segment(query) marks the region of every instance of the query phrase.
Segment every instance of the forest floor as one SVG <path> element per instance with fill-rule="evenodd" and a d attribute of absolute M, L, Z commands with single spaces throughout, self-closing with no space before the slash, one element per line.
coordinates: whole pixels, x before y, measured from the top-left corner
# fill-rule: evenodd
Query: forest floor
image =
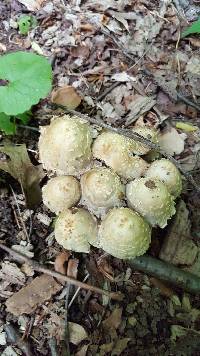
<path fill-rule="evenodd" d="M 44 56 L 52 63 L 54 91 L 68 85 L 68 95 L 66 100 L 77 101 L 77 111 L 99 119 L 116 127 L 131 127 L 137 123 L 158 129 L 163 135 L 164 149 L 180 163 L 183 170 L 192 174 L 198 186 L 200 179 L 199 168 L 200 130 L 200 36 L 195 34 L 181 39 L 181 32 L 200 15 L 199 1 L 167 0 L 100 0 L 52 0 L 1 0 L 0 5 L 0 55 L 17 50 L 31 51 Z M 92 249 L 91 254 L 63 254 L 62 247 L 55 242 L 53 234 L 54 216 L 42 203 L 35 210 L 27 209 L 19 183 L 1 170 L 0 181 L 0 241 L 50 269 L 56 264 L 58 272 L 64 271 L 64 265 L 68 260 L 68 273 L 79 280 L 107 290 L 122 292 L 126 297 L 121 301 L 116 301 L 86 290 L 64 285 L 46 275 L 34 271 L 28 263 L 20 264 L 1 250 L 0 269 L 0 352 L 2 356 L 33 355 L 74 355 L 78 356 L 93 355 L 160 355 L 200 355 L 200 298 L 174 286 L 132 269 L 123 261 L 103 254 L 102 250 Z M 158 258 L 165 239 L 172 239 L 171 232 L 175 228 L 175 240 L 181 240 L 185 228 L 189 229 L 188 240 L 175 249 L 173 244 L 170 259 L 162 254 L 164 260 L 188 269 L 200 277 L 200 252 L 200 197 L 193 185 L 185 179 L 181 200 L 185 214 L 178 229 L 171 220 L 171 229 L 157 230 L 148 254 Z M 1 135 L 1 143 L 26 144 L 32 163 L 38 165 L 38 131 L 30 129 L 47 125 L 54 114 L 62 110 L 52 111 L 50 96 L 33 109 L 33 115 L 28 128 L 19 127 L 14 137 Z M 32 301 L 32 305 L 26 306 L 26 300 L 19 300 L 17 292 L 33 282 L 39 276 L 37 290 L 39 298 Z M 22 35 L 19 31 L 19 19 L 23 16 L 31 16 L 29 33 Z M 15 294 L 16 299 L 12 314 L 4 303 Z M 45 284 L 51 284 L 48 294 L 44 289 Z M 191 125 L 184 128 L 180 123 Z"/>

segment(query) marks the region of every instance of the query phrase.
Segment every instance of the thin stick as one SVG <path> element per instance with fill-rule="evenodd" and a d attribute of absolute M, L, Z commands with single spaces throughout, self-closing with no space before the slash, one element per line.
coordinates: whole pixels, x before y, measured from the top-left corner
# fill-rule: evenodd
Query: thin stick
<path fill-rule="evenodd" d="M 154 143 L 150 140 L 145 138 L 137 133 L 134 132 L 128 129 L 119 128 L 113 127 L 103 122 L 103 120 L 90 117 L 88 115 L 80 113 L 74 110 L 70 110 L 65 107 L 61 105 L 57 105 L 57 106 L 62 108 L 66 113 L 70 113 L 84 119 L 91 123 L 99 126 L 106 129 L 125 136 L 132 139 L 144 144 L 152 149 L 156 150 L 158 152 L 171 161 L 180 171 L 184 176 L 193 186 L 196 190 L 196 191 L 200 193 L 200 188 L 196 183 L 192 175 L 189 173 L 183 170 L 180 163 L 174 158 L 161 149 L 159 145 Z"/>
<path fill-rule="evenodd" d="M 21 263 L 27 262 L 35 271 L 47 274 L 53 277 L 58 279 L 63 280 L 63 281 L 81 288 L 97 293 L 101 295 L 105 295 L 112 299 L 121 301 L 123 299 L 123 295 L 119 292 L 109 292 L 105 290 L 99 288 L 82 282 L 72 278 L 64 275 L 58 272 L 50 270 L 44 267 L 36 261 L 31 259 L 30 259 L 22 254 L 0 243 L 0 248 L 7 252 Z"/>
<path fill-rule="evenodd" d="M 70 308 L 77 296 L 81 288 L 80 287 L 78 288 L 77 289 L 72 298 L 68 306 L 68 310 Z M 89 274 L 87 274 L 83 280 L 83 282 L 86 282 L 89 277 Z"/>

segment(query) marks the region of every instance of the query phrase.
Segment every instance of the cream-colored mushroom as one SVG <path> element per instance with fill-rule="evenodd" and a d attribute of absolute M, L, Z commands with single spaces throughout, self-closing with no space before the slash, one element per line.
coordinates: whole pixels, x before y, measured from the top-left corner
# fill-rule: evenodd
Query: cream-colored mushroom
<path fill-rule="evenodd" d="M 72 176 L 59 176 L 50 179 L 47 183 L 42 189 L 43 202 L 51 211 L 57 214 L 65 209 L 70 208 L 76 204 L 80 199 L 81 193 L 80 188 L 80 184 L 77 179 Z"/>
<path fill-rule="evenodd" d="M 67 209 L 61 212 L 57 219 L 55 223 L 55 237 L 57 242 L 66 249 L 71 250 L 77 252 L 83 252 L 88 253 L 90 249 L 90 243 L 94 245 L 96 244 L 97 234 L 97 224 L 95 219 L 87 210 L 80 208 L 73 208 L 71 209 Z"/>
<path fill-rule="evenodd" d="M 115 208 L 110 211 L 102 222 L 100 226 L 99 233 L 99 245 L 107 252 L 113 256 L 118 258 L 125 259 L 134 258 L 137 256 L 143 255 L 149 247 L 151 239 L 151 229 L 147 222 L 136 212 L 128 208 Z"/>
<path fill-rule="evenodd" d="M 87 122 L 76 116 L 71 117 L 67 115 L 60 117 L 55 117 L 52 121 L 49 126 L 43 127 L 41 129 L 41 134 L 39 140 L 39 153 L 40 159 L 45 169 L 54 171 L 60 175 L 68 174 L 71 175 L 79 175 L 83 169 L 87 167 L 91 159 L 91 146 L 92 140 L 90 128 Z"/>
<path fill-rule="evenodd" d="M 167 220 L 171 218 L 175 213 L 175 205 L 173 197 L 169 192 L 165 184 L 160 181 L 161 180 L 150 178 L 141 178 L 133 181 L 127 184 L 126 189 L 126 194 L 129 206 L 134 209 L 139 213 L 153 226 L 159 225 L 163 229 L 167 224 Z"/>
<path fill-rule="evenodd" d="M 128 179 L 133 179 L 142 176 L 148 167 L 148 164 L 143 159 L 132 154 L 133 150 L 136 149 L 136 143 L 132 140 L 124 136 L 114 133 L 110 131 L 105 131 L 98 136 L 94 142 L 93 147 L 93 156 L 98 159 L 104 161 L 106 165 L 110 167 L 117 173 L 122 177 Z"/>
<path fill-rule="evenodd" d="M 151 128 L 143 126 L 137 126 L 132 129 L 133 132 L 138 134 L 149 140 L 153 143 L 158 143 L 158 132 L 153 128 Z M 139 155 L 144 155 L 148 153 L 151 149 L 151 148 L 146 145 L 141 143 L 137 141 L 135 141 L 136 145 L 135 149 L 133 151 L 134 154 Z"/>
<path fill-rule="evenodd" d="M 122 205 L 122 200 L 125 195 L 125 187 L 121 182 L 119 176 L 115 172 L 108 168 L 102 167 L 94 168 L 84 174 L 81 178 L 82 199 L 82 203 L 92 212 L 96 215 L 100 216 L 106 212 L 109 208 L 113 207 L 117 207 Z"/>
<path fill-rule="evenodd" d="M 162 181 L 167 187 L 170 193 L 176 198 L 179 196 L 182 190 L 182 180 L 181 175 L 179 171 L 173 163 L 167 159 L 161 159 L 153 162 L 150 166 L 145 175 L 149 178 L 156 178 Z"/>

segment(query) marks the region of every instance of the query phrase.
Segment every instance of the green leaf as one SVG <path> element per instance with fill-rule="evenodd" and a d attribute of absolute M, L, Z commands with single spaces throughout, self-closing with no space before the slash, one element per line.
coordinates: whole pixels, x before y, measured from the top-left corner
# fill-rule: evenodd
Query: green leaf
<path fill-rule="evenodd" d="M 23 144 L 18 146 L 9 145 L 5 145 L 2 147 L 0 147 L 0 152 L 4 153 L 10 158 L 6 161 L 0 162 L 0 169 L 8 173 L 16 179 L 20 184 L 22 188 L 23 193 L 25 194 L 27 206 L 29 208 L 33 208 L 37 206 L 40 202 L 42 198 L 41 189 L 39 184 L 41 179 L 44 177 L 44 173 L 40 165 L 35 167 L 31 162 L 25 145 Z"/>
<path fill-rule="evenodd" d="M 9 135 L 13 135 L 15 133 L 16 129 L 15 123 L 10 121 L 11 117 L 3 113 L 0 113 L 0 130 L 4 132 L 5 134 Z"/>
<path fill-rule="evenodd" d="M 24 35 L 28 34 L 29 30 L 37 26 L 37 21 L 35 17 L 34 16 L 24 15 L 25 16 L 21 16 L 17 22 L 20 34 Z"/>
<path fill-rule="evenodd" d="M 0 105 L 0 112 L 3 112 L 8 115 L 17 115 L 29 110 L 31 106 L 37 104 L 41 98 L 45 98 L 51 89 L 52 75 L 52 70 L 50 65 L 46 58 L 32 53 L 24 52 L 15 52 L 0 57 L 0 81 Z M 3 81 L 5 85 L 1 85 Z"/>
<path fill-rule="evenodd" d="M 29 111 L 22 114 L 18 114 L 17 116 L 17 120 L 18 118 L 23 124 L 27 124 L 30 119 L 30 118 L 32 115 L 31 111 Z"/>
<path fill-rule="evenodd" d="M 28 33 L 32 26 L 31 21 L 31 16 L 26 15 L 24 16 L 23 16 L 17 21 L 19 29 L 20 34 L 26 35 Z"/>
<path fill-rule="evenodd" d="M 200 33 L 200 19 L 198 19 L 198 20 L 191 24 L 191 26 L 190 26 L 181 34 L 181 38 L 188 36 L 190 34 L 196 33 Z"/>

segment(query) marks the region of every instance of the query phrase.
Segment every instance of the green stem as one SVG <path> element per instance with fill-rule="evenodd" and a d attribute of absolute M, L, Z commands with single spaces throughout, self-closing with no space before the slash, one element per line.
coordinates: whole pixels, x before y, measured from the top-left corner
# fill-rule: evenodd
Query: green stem
<path fill-rule="evenodd" d="M 127 261 L 130 266 L 135 269 L 151 275 L 164 281 L 168 282 L 181 288 L 186 291 L 196 294 L 200 293 L 200 279 L 199 277 L 181 269 L 171 264 L 149 256 L 142 256 L 136 258 L 132 260 Z"/>

